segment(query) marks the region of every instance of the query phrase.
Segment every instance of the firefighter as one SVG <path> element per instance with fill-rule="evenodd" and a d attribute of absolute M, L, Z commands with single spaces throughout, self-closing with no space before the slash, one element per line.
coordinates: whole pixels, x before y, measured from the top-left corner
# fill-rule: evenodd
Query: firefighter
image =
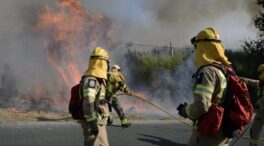
<path fill-rule="evenodd" d="M 81 90 L 80 90 L 83 100 L 83 106 L 84 120 L 80 121 L 83 130 L 84 138 L 84 146 L 109 146 L 107 135 L 106 127 L 107 121 L 109 114 L 107 103 L 105 99 L 106 85 L 107 73 L 109 66 L 109 59 L 108 52 L 102 48 L 98 47 L 92 51 L 89 61 L 88 69 L 85 72 L 82 78 L 81 85 Z"/>
<path fill-rule="evenodd" d="M 205 115 L 208 111 L 213 102 L 219 103 L 223 102 L 223 94 L 227 86 L 226 78 L 222 71 L 214 66 L 210 66 L 210 64 L 216 63 L 220 65 L 231 65 L 224 53 L 225 50 L 223 45 L 220 40 L 219 35 L 213 28 L 206 28 L 198 33 L 196 37 L 192 38 L 191 41 L 195 47 L 195 56 L 194 63 L 198 69 L 193 78 L 195 79 L 194 96 L 194 101 L 190 104 L 185 103 L 178 106 L 178 111 L 180 116 L 191 119 L 194 123 L 193 131 L 188 143 L 188 146 L 228 146 L 229 140 L 223 136 L 222 130 L 214 137 L 209 137 L 202 134 L 197 131 L 197 124 L 203 115 Z"/>
<path fill-rule="evenodd" d="M 258 89 L 257 98 L 253 99 L 252 98 L 252 103 L 254 106 L 256 115 L 255 116 L 252 126 L 250 130 L 250 146 L 257 146 L 258 144 L 259 137 L 263 126 L 264 124 L 264 64 L 261 64 L 258 68 L 259 80 L 255 80 L 246 78 L 239 78 L 245 81 L 247 85 L 251 86 Z"/>
<path fill-rule="evenodd" d="M 113 107 L 117 114 L 121 122 L 121 126 L 123 127 L 127 127 L 131 126 L 131 123 L 129 122 L 128 121 L 124 114 L 123 109 L 118 98 L 115 95 L 117 91 L 121 91 L 131 96 L 132 94 L 125 83 L 125 79 L 121 72 L 121 70 L 119 66 L 117 65 L 113 65 L 111 68 L 111 72 L 108 73 L 107 92 L 107 93 L 106 97 L 109 102 L 109 108 L 110 112 L 112 108 Z M 111 115 L 110 114 L 108 121 L 108 125 L 110 125 L 113 123 L 113 119 Z"/>

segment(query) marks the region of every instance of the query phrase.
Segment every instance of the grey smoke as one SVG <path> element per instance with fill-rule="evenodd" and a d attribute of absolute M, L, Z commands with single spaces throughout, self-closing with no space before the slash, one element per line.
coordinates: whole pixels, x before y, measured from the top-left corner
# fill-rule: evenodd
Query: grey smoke
<path fill-rule="evenodd" d="M 256 14 L 258 9 L 254 4 L 254 0 L 168 0 L 114 0 L 110 1 L 102 0 L 81 0 L 81 2 L 95 13 L 101 12 L 108 16 L 116 22 L 116 27 L 112 34 L 120 38 L 125 42 L 129 41 L 139 43 L 162 45 L 172 42 L 175 47 L 181 47 L 190 45 L 189 41 L 191 37 L 197 33 L 202 29 L 209 26 L 215 27 L 221 35 L 225 45 L 230 48 L 239 48 L 242 39 L 254 37 L 256 32 L 252 24 L 252 17 Z M 47 51 L 44 47 L 42 38 L 38 32 L 34 30 L 36 22 L 36 14 L 43 10 L 43 5 L 47 3 L 54 4 L 56 0 L 0 0 L 0 76 L 8 76 L 13 79 L 17 88 L 17 92 L 22 93 L 30 91 L 36 82 L 42 82 L 50 95 L 57 94 L 58 90 L 61 90 L 61 83 L 58 82 L 58 76 L 47 61 Z M 7 63 L 12 73 L 6 75 L 4 65 Z M 176 72 L 175 75 L 169 76 L 174 79 L 181 78 L 182 74 Z M 117 52 L 113 52 L 112 60 L 119 64 L 116 53 Z M 0 86 L 5 87 L 6 83 L 2 82 Z M 170 78 L 165 78 L 166 81 L 170 81 Z M 83 67 L 87 65 L 79 64 Z M 174 82 L 170 83 L 174 86 Z M 168 73 L 162 72 L 166 75 Z M 160 80 L 155 82 L 162 82 Z"/>
<path fill-rule="evenodd" d="M 195 82 L 196 81 L 192 79 L 192 75 L 196 72 L 196 68 L 193 63 L 194 54 L 191 54 L 190 56 L 183 61 L 183 63 L 176 67 L 178 68 L 174 71 L 162 69 L 157 69 L 152 72 L 153 77 L 154 76 L 153 80 L 150 85 L 143 86 L 145 85 L 136 84 L 138 85 L 133 85 L 132 91 L 142 93 L 151 101 L 155 104 L 164 109 L 172 113 L 176 113 L 176 107 L 181 103 L 187 102 L 188 103 L 192 102 L 193 98 L 193 87 Z M 134 102 L 135 104 L 135 98 L 130 97 L 128 98 L 120 98 L 121 102 L 125 104 L 127 100 L 133 104 Z M 160 111 L 154 108 L 154 112 L 152 108 L 147 112 L 152 112 L 156 114 L 165 114 Z M 125 69 L 124 73 L 130 75 L 128 74 Z M 128 79 L 131 77 L 127 75 Z M 147 105 L 149 104 L 145 103 L 143 104 Z M 135 77 L 132 79 L 136 79 Z"/>
<path fill-rule="evenodd" d="M 54 77 L 54 75 L 51 70 L 51 69 L 46 61 L 45 49 L 43 49 L 43 41 L 39 38 L 37 33 L 33 30 L 35 25 L 36 15 L 37 12 L 41 11 L 42 7 L 41 3 L 36 1 L 30 0 L 16 1 L 18 0 L 4 0 L 0 2 L 0 49 L 0 63 L 0 74 L 3 74 L 4 70 L 4 64 L 8 63 L 8 64 L 13 71 L 13 73 L 16 78 L 18 88 L 21 92 L 26 90 L 30 90 L 32 83 L 37 80 L 42 81 L 47 85 L 52 85 L 54 81 L 48 81 L 48 77 Z"/>
<path fill-rule="evenodd" d="M 255 16 L 258 11 L 255 0 L 194 0 L 119 0 L 112 0 L 111 2 L 102 0 L 89 0 L 91 1 L 81 0 L 91 9 L 96 12 L 103 12 L 115 19 L 118 23 L 117 34 L 122 36 L 123 40 L 141 43 L 160 45 L 168 44 L 170 40 L 177 47 L 184 47 L 189 44 L 189 40 L 201 30 L 207 27 L 212 27 L 216 28 L 225 44 L 227 48 L 231 48 L 234 49 L 239 48 L 243 40 L 249 38 L 254 38 L 256 31 L 254 28 L 252 21 L 252 16 Z"/>

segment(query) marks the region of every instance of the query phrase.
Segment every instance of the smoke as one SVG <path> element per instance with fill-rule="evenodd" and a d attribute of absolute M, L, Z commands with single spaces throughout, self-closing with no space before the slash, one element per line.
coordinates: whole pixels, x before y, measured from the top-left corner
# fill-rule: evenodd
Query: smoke
<path fill-rule="evenodd" d="M 11 102 L 15 102 L 10 106 L 14 106 L 22 107 L 26 109 L 55 110 L 60 110 L 67 111 L 68 100 L 70 91 L 70 87 L 79 82 L 81 74 L 87 67 L 87 62 L 91 49 L 99 45 L 110 49 L 115 43 L 109 35 L 112 29 L 113 21 L 103 14 L 92 14 L 84 7 L 77 2 L 69 0 L 61 0 L 55 1 L 47 0 L 39 2 L 31 0 L 20 1 L 10 0 L 0 1 L 1 9 L 0 19 L 6 21 L 1 21 L 0 26 L 0 38 L 1 48 L 0 52 L 1 56 L 0 61 L 0 74 L 2 77 L 0 97 L 3 91 L 10 91 L 9 96 L 14 97 Z M 12 90 L 7 88 L 16 88 L 17 95 L 12 94 Z M 12 83 L 7 82 L 12 80 Z"/>
<path fill-rule="evenodd" d="M 255 38 L 256 31 L 252 22 L 252 16 L 255 16 L 258 11 L 255 0 L 195 0 L 197 1 L 189 0 L 133 0 L 114 0 L 110 3 L 102 0 L 93 0 L 87 1 L 83 0 L 86 5 L 95 11 L 101 11 L 107 14 L 119 22 L 118 34 L 126 41 L 130 41 L 140 43 L 159 45 L 163 44 L 167 44 L 171 41 L 175 47 L 184 47 L 189 44 L 189 40 L 201 30 L 207 27 L 214 27 L 219 32 L 224 43 L 227 48 L 235 49 L 239 48 L 243 40 L 247 38 Z"/>
<path fill-rule="evenodd" d="M 20 91 L 30 90 L 33 80 L 39 80 L 46 81 L 45 83 L 49 85 L 54 83 L 51 81 L 47 81 L 48 77 L 53 75 L 45 57 L 45 52 L 43 48 L 43 41 L 39 38 L 37 33 L 33 31 L 34 24 L 36 19 L 35 15 L 41 8 L 37 1 L 29 0 L 20 1 L 12 0 L 5 0 L 0 2 L 0 17 L 1 21 L 0 26 L 0 42 L 1 46 L 0 55 L 1 53 L 0 62 L 0 73 L 3 74 L 4 72 L 4 64 L 8 64 L 9 68 L 11 68 L 13 72 L 13 75 L 16 79 L 16 83 Z"/>
<path fill-rule="evenodd" d="M 149 82 L 142 78 L 143 74 L 142 75 L 138 74 L 134 75 L 137 71 L 133 71 L 140 68 L 134 66 L 138 64 L 129 63 L 133 61 L 130 57 L 125 57 L 121 59 L 126 60 L 127 63 L 121 63 L 121 68 L 126 68 L 127 65 L 129 67 L 121 72 L 127 77 L 128 82 L 127 82 L 132 91 L 136 93 L 141 93 L 150 101 L 162 108 L 172 113 L 176 113 L 175 108 L 181 103 L 187 102 L 188 103 L 192 102 L 193 98 L 193 87 L 195 82 L 192 78 L 192 75 L 196 72 L 196 68 L 193 63 L 194 54 L 187 54 L 188 58 L 184 59 L 181 64 L 178 65 L 175 70 L 170 70 L 163 68 L 153 68 L 150 75 L 152 80 Z M 120 98 L 120 99 L 124 106 L 126 110 L 132 107 L 136 104 L 136 98 L 129 97 L 125 98 Z M 150 113 L 161 114 L 165 114 L 154 108 L 149 108 L 145 112 Z M 145 106 L 149 104 L 143 102 Z M 135 110 L 141 113 L 143 113 L 139 110 Z M 164 53 L 159 55 L 165 55 Z"/>
<path fill-rule="evenodd" d="M 256 31 L 252 24 L 252 18 L 257 12 L 257 8 L 252 0 L 235 0 L 231 1 L 225 0 L 198 0 L 194 2 L 193 0 L 143 0 L 112 0 L 111 2 L 100 0 L 80 0 L 84 7 L 92 11 L 91 16 L 97 16 L 103 14 L 104 18 L 110 19 L 106 25 L 101 24 L 101 29 L 108 28 L 115 21 L 116 25 L 111 35 L 115 38 L 120 38 L 124 42 L 132 42 L 159 45 L 167 44 L 170 40 L 175 47 L 184 47 L 189 45 L 189 39 L 202 29 L 209 26 L 215 27 L 220 34 L 225 45 L 229 48 L 239 48 L 242 39 L 254 37 Z M 21 1 L 15 0 L 1 0 L 0 5 L 0 76 L 14 82 L 9 86 L 6 81 L 2 81 L 0 86 L 6 88 L 15 87 L 18 94 L 25 94 L 32 91 L 38 91 L 30 96 L 39 96 L 44 90 L 45 94 L 44 97 L 54 97 L 60 95 L 64 100 L 68 98 L 68 91 L 61 81 L 61 77 L 47 59 L 49 51 L 58 53 L 54 57 L 60 57 L 65 58 L 65 54 L 61 53 L 62 49 L 56 50 L 52 49 L 62 47 L 65 45 L 57 46 L 53 42 L 49 44 L 47 49 L 44 43 L 43 38 L 49 41 L 50 36 L 50 29 L 40 31 L 36 30 L 38 18 L 38 14 L 43 13 L 43 8 L 45 4 L 50 4 L 53 9 L 56 5 L 54 0 L 25 0 Z M 186 100 L 189 93 L 181 95 L 187 87 L 178 87 L 178 83 L 183 82 L 182 78 L 187 78 L 183 72 L 186 63 L 174 73 L 169 73 L 165 71 L 156 71 L 155 74 L 162 74 L 162 77 L 156 80 L 152 86 L 163 85 L 164 81 L 169 85 L 168 90 L 160 90 L 156 96 L 164 95 L 165 99 L 161 102 L 167 103 L 171 100 L 165 97 L 173 97 L 172 101 L 177 101 L 178 96 Z M 113 63 L 121 64 L 121 66 L 127 66 L 127 64 L 117 62 L 125 51 L 116 49 L 110 52 Z M 80 47 L 86 50 L 80 56 L 80 58 L 88 58 L 92 46 L 82 46 L 89 44 L 85 43 Z M 108 46 L 115 47 L 110 45 L 104 45 L 110 39 L 104 37 L 107 33 L 101 33 L 98 38 L 106 42 L 97 42 L 96 45 L 103 44 L 103 47 Z M 84 71 L 87 64 L 87 60 L 77 61 L 80 72 Z M 78 38 L 71 38 L 79 45 Z M 184 84 L 189 87 L 189 82 Z M 169 90 L 170 90 L 174 90 L 172 94 Z M 81 25 L 86 27 L 88 25 Z M 42 101 L 41 99 L 35 99 Z"/>

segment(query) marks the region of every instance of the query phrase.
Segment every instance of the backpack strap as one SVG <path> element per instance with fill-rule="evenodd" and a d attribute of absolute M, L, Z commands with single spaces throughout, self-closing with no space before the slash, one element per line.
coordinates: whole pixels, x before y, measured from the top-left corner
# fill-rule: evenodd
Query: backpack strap
<path fill-rule="evenodd" d="M 80 81 L 79 82 L 79 97 L 82 101 L 83 99 L 83 89 L 82 91 L 83 84 L 83 80 L 85 77 L 86 76 L 82 76 Z"/>
<path fill-rule="evenodd" d="M 198 75 L 201 69 L 208 66 L 212 66 L 222 71 L 227 78 L 229 76 L 227 75 L 233 74 L 231 75 L 236 75 L 236 74 L 232 66 L 230 65 L 231 66 L 226 66 L 222 64 L 214 63 L 210 64 L 208 64 L 200 67 L 192 76 L 192 78 L 193 78 Z"/>

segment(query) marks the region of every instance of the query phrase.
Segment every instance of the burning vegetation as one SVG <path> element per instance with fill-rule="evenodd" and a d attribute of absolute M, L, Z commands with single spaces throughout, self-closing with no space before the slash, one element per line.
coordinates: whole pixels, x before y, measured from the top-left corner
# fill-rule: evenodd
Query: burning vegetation
<path fill-rule="evenodd" d="M 83 71 L 86 69 L 90 50 L 99 45 L 105 46 L 109 50 L 118 45 L 117 39 L 113 39 L 110 35 L 115 24 L 110 18 L 102 14 L 94 14 L 87 9 L 77 0 L 59 0 L 53 5 L 46 4 L 41 12 L 37 13 L 36 26 L 32 29 L 36 32 L 41 34 L 46 54 L 46 60 L 52 69 L 57 78 L 49 80 L 55 80 L 56 84 L 51 87 L 47 87 L 41 80 L 36 80 L 29 91 L 25 92 L 19 92 L 6 100 L 0 102 L 1 107 L 10 107 L 12 112 L 23 111 L 30 111 L 34 110 L 39 111 L 53 111 L 68 112 L 68 106 L 70 94 L 70 88 L 79 82 Z M 124 106 L 125 109 L 132 112 L 147 112 L 150 107 L 134 97 L 133 99 L 127 101 L 123 100 Z M 6 103 L 14 103 L 12 104 L 6 105 Z"/>
<path fill-rule="evenodd" d="M 78 0 L 59 0 L 53 5 L 46 4 L 42 12 L 36 14 L 36 23 L 35 28 L 32 28 L 34 31 L 41 34 L 46 51 L 46 59 L 52 69 L 53 69 L 56 79 L 49 79 L 56 81 L 56 84 L 51 87 L 46 86 L 39 80 L 35 81 L 30 91 L 14 94 L 15 98 L 9 99 L 3 103 L 8 102 L 15 102 L 10 107 L 14 106 L 26 110 L 57 111 L 63 111 L 67 112 L 68 101 L 71 87 L 80 81 L 81 76 L 87 65 L 90 50 L 100 44 L 106 46 L 106 48 L 112 48 L 115 44 L 114 40 L 109 36 L 115 23 L 109 18 L 102 14 L 93 14 L 83 6 L 82 6 Z"/>
<path fill-rule="evenodd" d="M 51 97 L 45 91 L 39 94 L 34 93 L 29 96 L 23 96 L 33 101 L 32 105 L 37 105 L 33 108 L 39 108 L 38 104 L 34 104 L 34 102 L 40 102 L 45 104 L 45 108 L 59 107 L 65 110 L 67 110 L 68 101 L 70 88 L 75 84 L 79 82 L 83 71 L 87 64 L 87 61 L 90 49 L 94 48 L 102 41 L 106 44 L 103 44 L 110 47 L 114 44 L 110 34 L 114 24 L 112 20 L 106 16 L 102 14 L 95 15 L 90 12 L 77 1 L 67 0 L 58 0 L 55 6 L 45 5 L 44 11 L 36 16 L 38 17 L 37 21 L 36 30 L 42 33 L 44 40 L 45 47 L 47 50 L 47 60 L 54 70 L 54 71 L 58 78 L 58 82 L 60 82 L 61 88 L 56 92 L 57 96 Z"/>
<path fill-rule="evenodd" d="M 87 64 L 88 54 L 90 49 L 96 47 L 100 41 L 106 42 L 107 46 L 111 46 L 113 42 L 110 36 L 110 32 L 112 31 L 113 21 L 107 17 L 101 14 L 97 15 L 93 15 L 86 9 L 77 1 L 67 0 L 59 0 L 54 8 L 52 8 L 48 5 L 45 6 L 45 11 L 38 16 L 37 30 L 42 32 L 44 36 L 45 40 L 45 44 L 47 51 L 47 57 L 48 61 L 52 66 L 64 83 L 68 89 L 74 84 L 78 83 L 80 79 L 81 73 L 80 68 L 81 68 L 80 64 Z M 83 53 L 88 53 L 84 56 Z"/>

